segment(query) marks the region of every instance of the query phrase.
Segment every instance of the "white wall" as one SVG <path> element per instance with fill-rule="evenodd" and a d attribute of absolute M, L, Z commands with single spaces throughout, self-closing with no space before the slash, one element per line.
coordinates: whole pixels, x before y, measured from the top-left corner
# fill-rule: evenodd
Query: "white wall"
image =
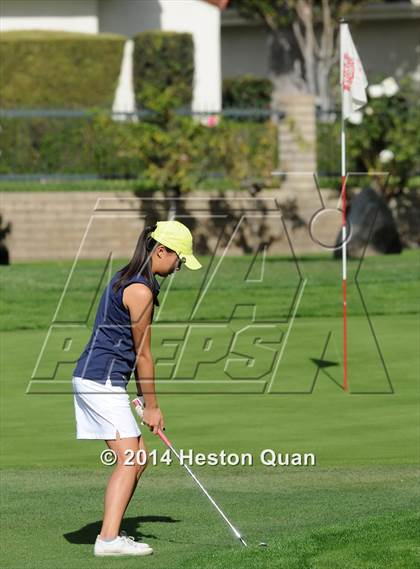
<path fill-rule="evenodd" d="M 97 10 L 98 0 L 0 0 L 0 31 L 36 29 L 43 30 L 53 30 L 92 33 L 99 33 Z"/>
<path fill-rule="evenodd" d="M 221 60 L 220 37 L 220 9 L 201 0 L 158 0 L 161 7 L 161 29 L 169 31 L 187 32 L 193 35 L 195 49 L 194 53 L 195 73 L 193 99 L 193 111 L 217 111 L 221 109 Z"/>

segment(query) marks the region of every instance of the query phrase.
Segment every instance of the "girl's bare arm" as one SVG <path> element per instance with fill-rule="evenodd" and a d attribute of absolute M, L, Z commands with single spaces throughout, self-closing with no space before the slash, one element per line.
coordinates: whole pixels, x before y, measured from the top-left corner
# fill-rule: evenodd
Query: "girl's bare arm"
<path fill-rule="evenodd" d="M 138 393 L 143 394 L 145 405 L 145 410 L 144 421 L 153 431 L 156 435 L 158 429 L 164 427 L 163 419 L 157 401 L 155 389 L 154 364 L 151 348 L 151 321 L 153 305 L 153 296 L 151 291 L 147 286 L 140 283 L 133 283 L 125 288 L 123 295 L 123 301 L 130 313 L 131 326 L 134 344 L 134 348 L 136 352 L 136 380 Z"/>

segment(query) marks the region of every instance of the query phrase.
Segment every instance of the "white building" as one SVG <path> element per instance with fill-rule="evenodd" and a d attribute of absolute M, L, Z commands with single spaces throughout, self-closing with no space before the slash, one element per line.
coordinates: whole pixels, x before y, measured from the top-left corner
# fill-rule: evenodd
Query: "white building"
<path fill-rule="evenodd" d="M 377 73 L 392 75 L 414 70 L 420 61 L 420 0 L 389 0 L 385 2 L 369 2 L 348 16 L 351 28 L 352 35 L 368 76 L 373 76 Z M 264 26 L 260 22 L 247 20 L 239 16 L 237 12 L 228 6 L 221 16 L 222 72 L 223 77 L 246 74 L 252 74 L 258 76 L 270 76 L 273 71 L 277 74 L 287 73 L 281 54 L 271 49 L 271 39 Z M 273 62 L 273 52 L 275 57 Z"/>
<path fill-rule="evenodd" d="M 195 47 L 195 76 L 193 94 L 193 111 L 217 111 L 221 109 L 221 78 L 249 73 L 279 80 L 282 91 L 286 93 L 292 89 L 289 70 L 283 64 L 282 54 L 273 52 L 270 48 L 270 37 L 262 23 L 246 21 L 228 6 L 230 0 L 0 0 L 0 31 L 29 29 L 58 30 L 91 33 L 111 32 L 130 37 L 139 32 L 153 29 L 188 32 L 193 35 Z M 352 34 L 369 77 L 377 73 L 398 75 L 415 69 L 420 60 L 420 0 L 395 1 L 367 3 L 359 12 L 352 15 Z"/>
<path fill-rule="evenodd" d="M 195 73 L 193 95 L 193 111 L 212 110 L 217 111 L 221 109 L 221 62 L 220 11 L 227 4 L 227 0 L 0 0 L 0 31 L 19 30 L 55 30 L 96 34 L 103 32 L 117 33 L 129 37 L 146 30 L 162 30 L 192 33 L 195 48 L 194 53 Z"/>

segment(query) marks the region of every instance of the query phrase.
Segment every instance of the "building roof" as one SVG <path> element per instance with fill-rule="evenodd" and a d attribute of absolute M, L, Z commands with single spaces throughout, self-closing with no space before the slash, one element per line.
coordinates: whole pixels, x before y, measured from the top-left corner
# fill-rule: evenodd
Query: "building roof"
<path fill-rule="evenodd" d="M 216 6 L 217 7 L 221 10 L 224 10 L 227 6 L 229 2 L 229 0 L 203 0 L 206 1 L 206 2 Z"/>

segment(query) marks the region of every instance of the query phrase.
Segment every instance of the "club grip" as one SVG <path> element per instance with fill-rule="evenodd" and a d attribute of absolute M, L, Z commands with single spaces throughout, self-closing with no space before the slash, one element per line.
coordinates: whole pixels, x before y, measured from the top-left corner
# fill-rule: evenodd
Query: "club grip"
<path fill-rule="evenodd" d="M 144 401 L 143 397 L 140 396 L 133 399 L 132 402 L 134 406 L 136 412 L 141 419 L 143 425 L 144 407 Z M 166 445 L 171 446 L 170 442 L 160 429 L 159 428 L 158 434 L 161 439 Z"/>
<path fill-rule="evenodd" d="M 136 412 L 143 422 L 143 420 L 144 402 L 142 397 L 136 397 L 136 398 L 132 400 L 132 402 L 134 406 Z"/>

